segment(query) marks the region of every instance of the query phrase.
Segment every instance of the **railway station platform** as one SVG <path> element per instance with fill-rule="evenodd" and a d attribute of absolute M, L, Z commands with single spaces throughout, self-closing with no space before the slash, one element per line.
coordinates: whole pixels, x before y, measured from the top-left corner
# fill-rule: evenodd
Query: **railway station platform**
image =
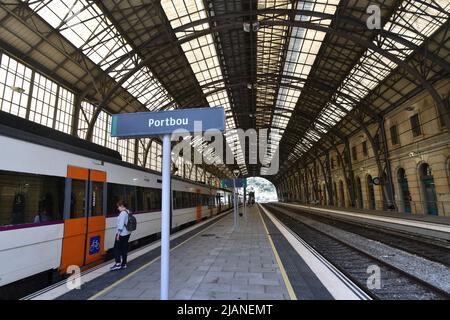
<path fill-rule="evenodd" d="M 229 211 L 203 221 L 171 235 L 169 299 L 180 300 L 359 300 L 404 298 L 447 299 L 450 293 L 448 261 L 443 253 L 448 249 L 426 242 L 400 240 L 401 235 L 392 236 L 379 226 L 376 232 L 370 231 L 369 224 L 363 221 L 358 232 L 348 224 L 362 221 L 360 217 L 349 216 L 345 223 L 339 216 L 351 213 L 337 210 L 333 215 L 323 216 L 317 211 L 306 210 L 304 206 L 272 203 L 268 204 L 257 204 L 248 208 L 247 215 L 239 217 L 239 226 L 234 228 L 233 213 Z M 159 241 L 130 252 L 128 269 L 115 271 L 108 270 L 114 261 L 109 261 L 82 274 L 81 289 L 69 289 L 64 281 L 24 298 L 31 300 L 160 300 L 160 245 Z M 450 235 L 449 225 L 422 221 L 413 221 L 416 225 L 401 225 L 411 220 L 400 220 L 374 221 L 399 227 L 407 227 L 418 232 L 417 237 L 424 231 Z M 367 267 L 378 266 L 384 276 L 381 288 L 369 288 L 366 282 L 370 276 Z M 438 232 L 432 228 L 442 228 Z"/>
<path fill-rule="evenodd" d="M 229 212 L 210 219 L 172 236 L 170 260 L 170 281 L 169 298 L 184 300 L 292 300 L 309 299 L 360 298 L 346 288 L 339 288 L 337 278 L 330 277 L 330 270 L 323 270 L 314 263 L 312 255 L 303 248 L 298 248 L 297 240 L 288 232 L 280 227 L 265 209 L 257 205 L 248 208 L 248 214 L 239 218 L 239 226 L 235 229 L 233 223 L 233 214 Z M 160 299 L 160 245 L 156 243 L 130 253 L 128 266 L 126 270 L 109 271 L 112 261 L 108 262 L 81 276 L 82 284 L 80 289 L 69 290 L 64 282 L 53 286 L 25 298 L 32 300 L 154 300 Z M 139 255 L 139 251 L 146 252 Z"/>
<path fill-rule="evenodd" d="M 250 208 L 247 222 L 241 217 L 239 229 L 234 230 L 232 213 L 227 215 L 209 227 L 203 230 L 173 249 L 170 258 L 170 281 L 169 298 L 174 299 L 190 299 L 199 300 L 222 299 L 226 300 L 269 299 L 289 299 L 289 293 L 281 271 L 273 252 L 260 216 L 255 208 Z M 146 265 L 117 282 L 107 287 L 95 295 L 91 299 L 107 300 L 112 299 L 160 299 L 160 268 L 159 259 Z"/>

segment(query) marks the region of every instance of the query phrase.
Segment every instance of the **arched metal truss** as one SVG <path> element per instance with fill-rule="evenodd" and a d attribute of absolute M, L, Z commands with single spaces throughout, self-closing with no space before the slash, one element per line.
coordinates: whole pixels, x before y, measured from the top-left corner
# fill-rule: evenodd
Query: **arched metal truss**
<path fill-rule="evenodd" d="M 35 33 L 39 40 L 25 50 L 18 50 L 22 55 L 31 56 L 45 46 L 65 56 L 57 66 L 45 66 L 64 81 L 64 70 L 68 64 L 77 65 L 80 80 L 72 85 L 77 94 L 73 134 L 77 132 L 77 116 L 84 98 L 94 102 L 97 107 L 89 124 L 87 139 L 91 137 L 98 116 L 103 109 L 112 113 L 225 104 L 228 129 L 266 128 L 279 129 L 283 134 L 279 145 L 281 169 L 278 175 L 269 180 L 282 181 L 290 169 L 305 161 L 313 164 L 318 161 L 323 173 L 327 170 L 320 160 L 339 144 L 345 145 L 348 135 L 371 124 L 383 125 L 384 114 L 405 98 L 423 90 L 428 91 L 443 117 L 446 126 L 450 133 L 450 107 L 448 101 L 440 96 L 434 87 L 435 83 L 450 76 L 449 44 L 450 32 L 449 10 L 444 1 L 434 0 L 415 1 L 409 0 L 374 1 L 318 0 L 298 1 L 276 0 L 220 0 L 184 1 L 184 7 L 171 0 L 126 2 L 122 1 L 68 1 L 66 13 L 54 26 L 43 25 L 44 15 L 57 1 L 16 1 L 0 3 L 0 24 L 17 20 Z M 96 19 L 98 27 L 79 47 L 66 35 L 79 24 L 86 24 L 87 19 Z M 369 4 L 377 4 L 381 7 L 383 25 L 380 30 L 368 30 L 366 9 Z M 415 14 L 429 19 L 432 29 L 405 22 L 403 16 L 414 17 Z M 298 56 L 293 57 L 296 50 L 301 54 L 315 57 L 309 62 L 302 62 L 302 71 L 297 74 L 291 70 L 300 65 Z M 232 166 L 247 170 L 247 175 L 259 175 L 261 167 L 257 165 Z M 115 40 L 103 57 L 93 57 L 90 53 Z M 378 169 L 384 172 L 382 152 L 376 152 Z M 246 157 L 247 150 L 232 149 L 238 158 Z M 385 94 L 388 87 L 398 97 L 394 100 Z M 207 75 L 203 65 L 217 73 Z M 374 147 L 373 137 L 366 131 L 369 142 Z M 349 92 L 348 86 L 355 86 L 357 93 Z M 311 49 L 303 48 L 305 42 L 311 42 Z M 338 152 L 342 162 L 349 157 Z M 198 48 L 191 48 L 194 42 L 200 43 Z M 8 44 L 8 39 L 0 39 L 1 43 Z M 312 45 L 317 46 L 317 52 L 312 52 Z"/>

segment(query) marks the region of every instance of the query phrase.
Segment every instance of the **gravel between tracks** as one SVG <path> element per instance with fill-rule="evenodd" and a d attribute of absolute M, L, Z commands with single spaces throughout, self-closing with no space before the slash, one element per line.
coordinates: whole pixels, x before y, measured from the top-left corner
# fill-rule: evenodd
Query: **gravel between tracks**
<path fill-rule="evenodd" d="M 365 238 L 359 235 L 345 231 L 329 225 L 292 213 L 288 213 L 300 221 L 319 230 L 334 236 L 351 245 L 358 247 L 363 251 L 378 258 L 427 282 L 449 293 L 450 293 L 450 268 L 443 265 L 406 252 L 389 246 L 380 242 Z"/>

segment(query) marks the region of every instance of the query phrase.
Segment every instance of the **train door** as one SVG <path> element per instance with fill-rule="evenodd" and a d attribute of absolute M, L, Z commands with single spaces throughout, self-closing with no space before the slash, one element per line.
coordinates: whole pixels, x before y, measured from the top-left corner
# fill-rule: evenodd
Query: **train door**
<path fill-rule="evenodd" d="M 104 253 L 104 236 L 105 224 L 104 207 L 106 203 L 106 172 L 71 166 L 68 165 L 65 201 L 64 234 L 61 265 L 60 270 L 64 272 L 69 265 L 84 266 L 101 259 Z"/>

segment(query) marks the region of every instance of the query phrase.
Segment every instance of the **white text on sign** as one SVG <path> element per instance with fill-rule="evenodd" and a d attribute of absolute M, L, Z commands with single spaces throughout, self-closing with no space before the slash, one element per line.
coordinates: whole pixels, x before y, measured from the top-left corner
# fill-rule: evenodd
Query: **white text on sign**
<path fill-rule="evenodd" d="M 175 119 L 175 118 L 170 117 L 168 118 L 160 120 L 150 119 L 149 118 L 148 125 L 150 127 L 155 126 L 153 127 L 169 126 L 173 126 L 177 125 L 178 126 L 183 125 L 187 125 L 188 123 L 188 118 L 179 118 Z"/>

